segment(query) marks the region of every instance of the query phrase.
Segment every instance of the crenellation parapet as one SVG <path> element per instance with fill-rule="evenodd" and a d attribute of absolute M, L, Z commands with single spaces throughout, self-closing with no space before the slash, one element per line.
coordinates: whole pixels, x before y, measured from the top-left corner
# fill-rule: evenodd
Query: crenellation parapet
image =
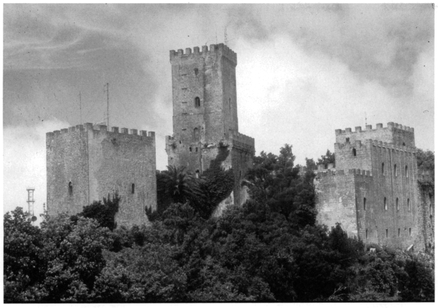
<path fill-rule="evenodd" d="M 196 57 L 206 57 L 210 55 L 222 55 L 236 64 L 237 64 L 237 54 L 224 44 L 220 43 L 221 44 L 211 44 L 210 47 L 206 46 L 202 46 L 202 50 L 198 47 L 193 47 L 193 53 L 191 48 L 186 48 L 184 53 L 183 49 L 174 50 L 170 50 L 170 60 L 172 61 L 176 59 L 184 59 Z"/>
<path fill-rule="evenodd" d="M 348 134 L 355 133 L 359 133 L 369 131 L 383 130 L 387 129 L 391 130 L 396 129 L 403 130 L 409 132 L 414 133 L 414 128 L 406 126 L 397 123 L 391 122 L 387 122 L 387 127 L 383 127 L 382 123 L 377 124 L 375 129 L 372 128 L 372 125 L 366 125 L 365 130 L 362 130 L 362 127 L 360 126 L 355 127 L 355 131 L 353 133 L 351 128 L 347 128 L 344 130 L 340 129 L 336 129 L 335 132 L 336 135 Z"/>
<path fill-rule="evenodd" d="M 91 123 L 84 123 L 86 124 L 73 126 L 68 128 L 64 128 L 60 130 L 56 130 L 52 132 L 47 132 L 46 135 L 47 138 L 55 138 L 61 135 L 70 133 L 90 131 L 97 135 L 100 134 L 123 135 L 127 135 L 136 136 L 143 138 L 145 137 L 151 139 L 155 140 L 155 132 L 150 131 L 150 132 L 143 130 L 138 131 L 137 129 L 132 129 L 130 130 L 126 128 L 122 128 L 120 133 L 118 127 L 111 127 L 109 131 L 107 127 L 108 126 L 99 124 L 100 125 L 94 125 Z"/>

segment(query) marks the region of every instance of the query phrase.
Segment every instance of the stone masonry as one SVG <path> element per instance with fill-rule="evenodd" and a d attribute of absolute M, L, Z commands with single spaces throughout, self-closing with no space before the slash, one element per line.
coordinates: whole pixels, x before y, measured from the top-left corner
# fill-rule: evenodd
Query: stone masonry
<path fill-rule="evenodd" d="M 222 162 L 222 166 L 226 169 L 233 168 L 235 183 L 235 188 L 231 196 L 221 204 L 216 214 L 219 215 L 224 206 L 231 203 L 240 204 L 246 200 L 245 190 L 241 189 L 240 183 L 249 167 L 251 167 L 254 154 L 254 139 L 239 133 L 238 126 L 236 84 L 236 72 L 237 58 L 236 54 L 224 44 L 204 46 L 201 51 L 198 46 L 192 50 L 188 47 L 184 53 L 181 48 L 176 52 L 170 50 L 170 59 L 172 70 L 173 126 L 173 136 L 166 136 L 166 151 L 168 155 L 168 165 L 184 166 L 189 173 L 200 174 L 210 167 L 210 162 L 218 157 L 223 150 L 228 150 L 229 154 Z"/>
<path fill-rule="evenodd" d="M 395 248 L 409 248 L 412 244 L 415 249 L 423 250 L 425 246 L 422 226 L 418 223 L 422 212 L 422 204 L 419 193 L 414 129 L 390 122 L 385 128 L 381 123 L 374 129 L 369 124 L 364 131 L 358 126 L 353 133 L 350 128 L 343 130 L 336 130 L 335 156 L 336 160 L 336 170 L 332 165 L 326 169 L 322 166 L 318 166 L 318 172 L 315 180 L 317 197 L 317 220 L 330 227 L 339 222 L 349 235 L 361 239 L 365 243 L 374 243 Z"/>
<path fill-rule="evenodd" d="M 143 224 L 148 222 L 145 212 L 145 206 L 156 210 L 156 180 L 155 133 L 132 129 L 129 133 L 127 128 L 122 128 L 120 133 L 118 128 L 114 126 L 110 132 L 105 125 L 94 126 L 90 123 L 47 133 L 46 138 L 47 162 L 47 203 L 48 213 L 53 215 L 62 212 L 73 214 L 81 212 L 85 206 L 117 192 L 120 197 L 119 211 L 116 215 L 116 222 L 120 225 L 130 226 Z"/>

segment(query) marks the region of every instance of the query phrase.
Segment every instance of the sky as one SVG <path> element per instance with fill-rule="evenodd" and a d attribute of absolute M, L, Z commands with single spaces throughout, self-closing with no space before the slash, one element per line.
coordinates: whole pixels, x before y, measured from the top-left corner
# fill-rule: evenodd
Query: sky
<path fill-rule="evenodd" d="M 334 151 L 335 130 L 371 124 L 394 122 L 415 128 L 416 147 L 434 151 L 434 9 L 432 4 L 363 4 L 359 5 L 301 4 L 153 4 L 118 5 L 114 4 L 3 4 L 3 183 L 4 213 L 20 206 L 27 208 L 27 187 L 35 187 L 35 213 L 41 213 L 46 197 L 45 133 L 86 122 L 97 123 L 105 120 L 107 96 L 103 86 L 109 82 L 110 126 L 124 127 L 155 132 L 157 169 L 164 170 L 167 164 L 164 141 L 166 135 L 172 135 L 172 101 L 169 51 L 224 42 L 226 33 L 227 45 L 237 53 L 237 101 L 240 132 L 255 138 L 257 156 L 262 151 L 278 154 L 284 144 L 292 144 L 297 163 L 304 164 L 306 158 L 318 158 L 328 150 Z"/>

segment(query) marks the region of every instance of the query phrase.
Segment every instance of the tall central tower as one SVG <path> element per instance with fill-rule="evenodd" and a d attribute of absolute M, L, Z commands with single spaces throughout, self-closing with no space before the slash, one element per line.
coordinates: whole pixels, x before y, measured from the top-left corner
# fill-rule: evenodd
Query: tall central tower
<path fill-rule="evenodd" d="M 195 173 L 201 173 L 209 168 L 211 161 L 217 159 L 223 149 L 230 152 L 222 162 L 224 168 L 233 168 L 235 177 L 236 188 L 234 192 L 234 202 L 240 203 L 240 182 L 246 171 L 251 165 L 254 152 L 254 139 L 238 133 L 237 101 L 236 88 L 236 72 L 237 58 L 236 53 L 223 44 L 217 45 L 203 46 L 201 51 L 197 46 L 192 51 L 189 47 L 183 52 L 182 48 L 177 51 L 170 51 L 170 59 L 172 70 L 173 124 L 173 136 L 166 137 L 166 147 L 169 165 L 185 166 L 187 171 Z M 238 189 L 239 194 L 235 194 Z"/>

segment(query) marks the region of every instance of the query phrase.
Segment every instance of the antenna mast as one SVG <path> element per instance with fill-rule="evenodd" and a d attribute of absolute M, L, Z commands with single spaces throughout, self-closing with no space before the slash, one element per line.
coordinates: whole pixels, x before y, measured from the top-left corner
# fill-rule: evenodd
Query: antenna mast
<path fill-rule="evenodd" d="M 80 114 L 80 124 L 82 124 L 82 118 L 81 103 L 81 92 L 79 92 L 79 100 Z"/>
<path fill-rule="evenodd" d="M 224 42 L 226 46 L 228 42 L 227 35 L 227 25 L 224 30 Z"/>
<path fill-rule="evenodd" d="M 33 187 L 29 187 L 28 189 L 27 187 L 28 195 L 28 201 L 27 199 L 28 207 L 28 213 L 32 216 L 34 216 L 34 202 L 35 202 L 34 198 L 34 194 L 35 188 Z"/>
<path fill-rule="evenodd" d="M 107 99 L 107 126 L 109 129 L 109 83 L 106 83 L 106 87 Z"/>

